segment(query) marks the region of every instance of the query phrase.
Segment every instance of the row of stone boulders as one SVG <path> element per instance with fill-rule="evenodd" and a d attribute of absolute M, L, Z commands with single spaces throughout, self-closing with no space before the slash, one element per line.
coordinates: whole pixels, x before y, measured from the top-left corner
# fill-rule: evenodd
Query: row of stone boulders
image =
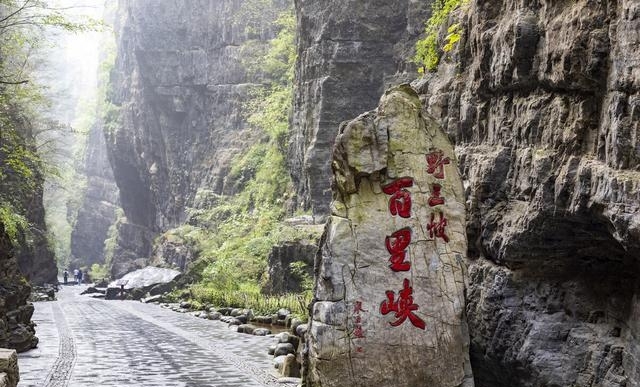
<path fill-rule="evenodd" d="M 207 305 L 201 306 L 199 310 L 194 310 L 193 305 L 187 301 L 176 303 L 161 303 L 162 297 L 153 296 L 148 298 L 141 299 L 141 302 L 150 303 L 159 303 L 161 307 L 166 308 L 179 313 L 189 314 L 195 317 L 210 320 L 216 320 L 226 323 L 231 327 L 241 333 L 250 334 L 258 336 L 266 336 L 272 333 L 270 329 L 258 326 L 253 324 L 273 325 L 285 327 L 290 318 L 290 311 L 283 309 L 270 316 L 254 316 L 254 312 L 250 309 L 223 307 L 217 309 L 212 306 Z"/>
<path fill-rule="evenodd" d="M 289 332 L 283 332 L 275 336 L 277 342 L 269 348 L 268 353 L 274 356 L 274 366 L 282 377 L 292 377 L 299 378 L 301 375 L 301 364 L 300 349 L 304 341 L 304 335 L 306 331 L 306 324 L 299 323 L 291 328 Z"/>
<path fill-rule="evenodd" d="M 269 348 L 269 354 L 274 356 L 274 366 L 282 378 L 299 378 L 301 374 L 301 350 L 308 325 L 294 316 L 288 309 L 281 309 L 274 313 L 266 315 L 255 315 L 251 309 L 224 307 L 218 308 L 208 305 L 195 305 L 187 301 L 176 303 L 162 303 L 162 296 L 153 296 L 139 300 L 145 303 L 156 303 L 162 307 L 179 313 L 188 314 L 195 317 L 210 320 L 221 321 L 239 333 L 261 336 L 267 336 L 272 334 L 272 330 L 265 326 L 275 329 L 282 329 L 287 330 L 274 335 L 276 343 Z"/>
<path fill-rule="evenodd" d="M 17 387 L 19 380 L 19 373 L 17 353 L 15 350 L 6 349 L 0 348 L 0 387 Z"/>
<path fill-rule="evenodd" d="M 57 285 L 45 284 L 41 286 L 34 286 L 31 293 L 29 297 L 29 301 L 34 302 L 55 301 L 56 297 L 55 293 L 58 291 Z"/>

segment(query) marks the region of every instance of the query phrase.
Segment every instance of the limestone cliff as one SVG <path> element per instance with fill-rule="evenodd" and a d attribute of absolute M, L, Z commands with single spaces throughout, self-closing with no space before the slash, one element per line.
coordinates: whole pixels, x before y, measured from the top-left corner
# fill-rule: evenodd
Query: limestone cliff
<path fill-rule="evenodd" d="M 584 1 L 562 3 L 525 1 L 520 3 L 475 1 L 459 13 L 465 33 L 456 53 L 444 60 L 438 72 L 418 82 L 429 112 L 440 120 L 455 141 L 467 189 L 469 252 L 478 259 L 472 265 L 467 307 L 471 334 L 471 355 L 478 386 L 635 386 L 640 385 L 638 308 L 640 239 L 640 80 L 638 47 L 640 43 L 640 4 L 633 1 Z"/>
<path fill-rule="evenodd" d="M 405 0 L 393 1 L 380 0 L 368 1 L 353 0 L 338 1 L 297 0 L 298 39 L 293 124 L 289 148 L 289 164 L 303 208 L 312 209 L 314 215 L 320 220 L 329 214 L 331 172 L 330 168 L 331 148 L 340 123 L 376 107 L 386 85 L 415 77 L 415 67 L 409 61 L 413 44 L 423 30 L 430 13 L 430 2 Z"/>
<path fill-rule="evenodd" d="M 441 47 L 449 24 L 461 22 L 462 40 L 442 60 L 437 72 L 415 82 L 428 112 L 437 119 L 454 140 L 466 191 L 468 218 L 469 254 L 472 258 L 467 304 L 471 343 L 471 359 L 477 386 L 640 386 L 639 300 L 640 212 L 640 51 L 640 4 L 636 1 L 497 1 L 475 0 L 454 13 L 439 35 Z M 315 172 L 324 169 L 345 106 L 368 110 L 360 105 L 367 94 L 378 94 L 385 77 L 360 64 L 370 59 L 365 51 L 351 51 L 345 61 L 359 68 L 360 83 L 355 92 L 347 83 L 332 85 L 341 67 L 341 45 L 361 37 L 360 25 L 368 31 L 395 31 L 397 25 L 387 19 L 367 22 L 375 14 L 351 4 L 346 12 L 342 2 L 299 1 L 297 5 L 301 32 L 295 119 L 295 150 L 292 164 L 300 167 L 299 183 L 316 211 L 328 205 L 325 174 Z M 345 24 L 328 22 L 329 15 Z M 394 64 L 376 62 L 379 69 Z M 386 33 L 376 32 L 381 41 Z"/>
<path fill-rule="evenodd" d="M 72 256 L 70 260 L 71 267 L 90 266 L 95 263 L 101 264 L 105 263 L 105 241 L 110 237 L 109 230 L 115 223 L 119 200 L 117 187 L 114 181 L 113 174 L 106 153 L 106 145 L 103 133 L 103 120 L 97 120 L 91 128 L 87 140 L 86 152 L 80 173 L 86 177 L 86 190 L 82 198 L 82 203 L 78 211 L 71 237 L 71 250 Z"/>
<path fill-rule="evenodd" d="M 18 259 L 14 256 L 13 247 L 8 236 L 5 232 L 4 225 L 0 222 L 0 348 L 14 348 L 19 352 L 29 350 L 37 345 L 38 339 L 34 335 L 34 324 L 30 321 L 34 310 L 33 305 L 26 302 L 31 292 L 31 287 L 20 272 L 18 265 Z"/>
<path fill-rule="evenodd" d="M 151 256 L 153 238 L 160 233 L 179 225 L 186 220 L 185 206 L 192 205 L 197 189 L 205 189 L 218 194 L 232 190 L 235 183 L 225 181 L 232 157 L 246 148 L 248 144 L 259 140 L 248 128 L 242 113 L 243 104 L 250 96 L 250 91 L 262 82 L 260 77 L 249 77 L 242 61 L 248 49 L 257 49 L 275 34 L 272 23 L 279 10 L 289 6 L 287 1 L 274 1 L 271 10 L 259 15 L 247 14 L 253 4 L 245 0 L 191 0 L 176 2 L 137 0 L 120 1 L 116 19 L 117 51 L 116 63 L 111 79 L 113 86 L 111 101 L 116 107 L 117 122 L 106 134 L 109 157 L 120 193 L 121 203 L 125 217 L 119 224 L 118 247 L 114 255 L 113 274 L 120 275 L 136 267 L 134 261 Z"/>

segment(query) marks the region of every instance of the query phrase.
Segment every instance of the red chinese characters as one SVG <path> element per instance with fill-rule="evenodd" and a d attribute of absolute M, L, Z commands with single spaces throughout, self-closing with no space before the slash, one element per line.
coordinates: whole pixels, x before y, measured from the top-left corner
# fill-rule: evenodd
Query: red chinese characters
<path fill-rule="evenodd" d="M 433 207 L 437 205 L 441 205 L 445 203 L 445 199 L 441 196 L 441 191 L 442 187 L 439 183 L 434 183 L 432 186 L 432 191 L 431 195 L 428 200 L 429 207 Z"/>
<path fill-rule="evenodd" d="M 362 301 L 355 301 L 354 306 L 353 312 L 354 316 L 354 324 L 353 337 L 357 339 L 365 339 L 364 331 L 362 327 L 362 321 L 361 312 L 368 312 L 362 308 Z M 356 346 L 356 352 L 364 352 L 362 346 Z"/>
<path fill-rule="evenodd" d="M 404 279 L 403 284 L 403 289 L 399 292 L 397 301 L 395 291 L 386 291 L 387 299 L 381 303 L 380 308 L 381 314 L 386 315 L 392 312 L 395 312 L 396 321 L 390 322 L 390 325 L 395 327 L 400 325 L 408 318 L 411 323 L 416 327 L 423 330 L 425 329 L 426 325 L 424 321 L 413 313 L 415 311 L 419 308 L 418 305 L 413 302 L 413 290 L 409 283 L 409 279 Z"/>
<path fill-rule="evenodd" d="M 405 178 L 400 178 L 387 185 L 382 187 L 383 192 L 388 195 L 392 195 L 389 201 L 389 210 L 392 215 L 398 215 L 404 218 L 409 218 L 411 213 L 411 195 L 409 191 L 404 188 L 413 187 L 413 179 L 409 177 L 403 177 Z"/>
<path fill-rule="evenodd" d="M 439 221 L 435 221 L 435 215 L 433 212 L 431 215 L 431 220 L 427 225 L 427 229 L 429 233 L 430 238 L 439 238 L 443 239 L 447 244 L 449 241 L 449 237 L 445 234 L 447 224 L 447 220 L 444 215 L 444 214 L 440 212 L 439 215 L 440 218 Z"/>
<path fill-rule="evenodd" d="M 441 150 L 436 150 L 426 155 L 427 167 L 427 173 L 432 175 L 436 178 L 441 179 L 445 179 L 444 169 L 444 165 L 450 164 L 450 158 L 444 156 L 444 152 Z"/>
<path fill-rule="evenodd" d="M 415 327 L 425 330 L 425 322 L 412 312 L 418 309 L 418 305 L 414 303 L 412 294 L 413 290 L 409 285 L 409 280 L 404 278 L 404 288 L 400 291 L 397 301 L 395 298 L 395 292 L 391 291 L 386 291 L 386 300 L 381 303 L 380 308 L 380 312 L 384 315 L 394 312 L 396 320 L 388 324 L 394 327 L 399 326 L 408 318 Z M 411 270 L 411 262 L 406 260 L 407 250 L 411 242 L 412 231 L 410 227 L 406 227 L 396 231 L 385 239 L 385 245 L 387 250 L 391 255 L 389 259 L 391 270 L 395 272 L 402 272 Z M 397 179 L 388 185 L 381 187 L 384 193 L 391 196 L 389 203 L 389 210 L 392 216 L 398 215 L 403 218 L 410 218 L 411 214 L 411 194 L 406 188 L 413 186 L 413 178 L 409 177 L 404 177 Z M 357 338 L 358 330 L 357 319 L 356 321 L 356 330 L 354 334 Z"/>
<path fill-rule="evenodd" d="M 385 242 L 386 247 L 391 256 L 389 260 L 391 264 L 389 265 L 392 270 L 396 272 L 401 271 L 409 271 L 411 267 L 411 262 L 405 261 L 406 253 L 406 249 L 409 245 L 411 241 L 411 228 L 403 228 L 386 237 Z"/>

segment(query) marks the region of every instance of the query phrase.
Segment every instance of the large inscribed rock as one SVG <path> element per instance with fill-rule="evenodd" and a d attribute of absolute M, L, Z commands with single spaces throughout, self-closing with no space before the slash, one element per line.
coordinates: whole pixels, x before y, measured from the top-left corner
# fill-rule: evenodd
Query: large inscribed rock
<path fill-rule="evenodd" d="M 442 387 L 473 386 L 468 356 L 468 336 L 464 313 L 465 265 L 467 245 L 465 231 L 465 209 L 462 186 L 453 149 L 446 136 L 432 120 L 424 117 L 418 96 L 407 84 L 386 91 L 377 110 L 364 114 L 343 126 L 336 140 L 332 165 L 334 174 L 332 211 L 315 265 L 316 275 L 315 300 L 308 334 L 304 381 L 306 386 L 339 387 L 363 386 L 390 387 Z"/>

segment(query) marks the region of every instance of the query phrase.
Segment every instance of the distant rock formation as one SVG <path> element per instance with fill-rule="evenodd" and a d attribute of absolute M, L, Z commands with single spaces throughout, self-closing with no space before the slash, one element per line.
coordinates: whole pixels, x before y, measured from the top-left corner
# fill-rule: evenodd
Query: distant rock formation
<path fill-rule="evenodd" d="M 305 386 L 352 386 L 409 387 L 424 385 L 436 387 L 473 387 L 473 381 L 468 354 L 468 333 L 464 312 L 466 261 L 465 210 L 463 190 L 452 145 L 434 121 L 423 117 L 418 95 L 407 84 L 385 92 L 377 110 L 365 114 L 342 126 L 335 145 L 332 166 L 334 171 L 332 213 L 326 226 L 324 240 L 316 260 L 316 284 L 306 348 Z"/>
<path fill-rule="evenodd" d="M 251 96 L 249 92 L 263 81 L 258 77 L 249 77 L 243 59 L 247 49 L 258 49 L 274 36 L 273 19 L 291 4 L 285 0 L 273 0 L 273 9 L 256 20 L 242 16 L 248 2 L 241 0 L 159 2 L 154 0 L 121 1 L 116 17 L 117 51 L 116 63 L 111 79 L 113 86 L 112 100 L 119 112 L 119 124 L 106 134 L 108 151 L 125 216 L 118 229 L 118 248 L 115 252 L 112 272 L 115 277 L 145 265 L 152 252 L 154 237 L 186 221 L 185 208 L 191 205 L 199 187 L 218 194 L 231 192 L 235 183 L 225 181 L 233 157 L 259 139 L 249 129 L 242 113 L 243 105 Z"/>
<path fill-rule="evenodd" d="M 107 157 L 102 120 L 97 120 L 91 128 L 87 140 L 87 146 L 83 164 L 82 172 L 87 178 L 86 188 L 71 235 L 71 250 L 72 256 L 70 260 L 71 268 L 105 263 L 105 241 L 110 237 L 109 230 L 115 223 L 119 200 L 119 193 L 113 177 L 113 173 Z"/>

